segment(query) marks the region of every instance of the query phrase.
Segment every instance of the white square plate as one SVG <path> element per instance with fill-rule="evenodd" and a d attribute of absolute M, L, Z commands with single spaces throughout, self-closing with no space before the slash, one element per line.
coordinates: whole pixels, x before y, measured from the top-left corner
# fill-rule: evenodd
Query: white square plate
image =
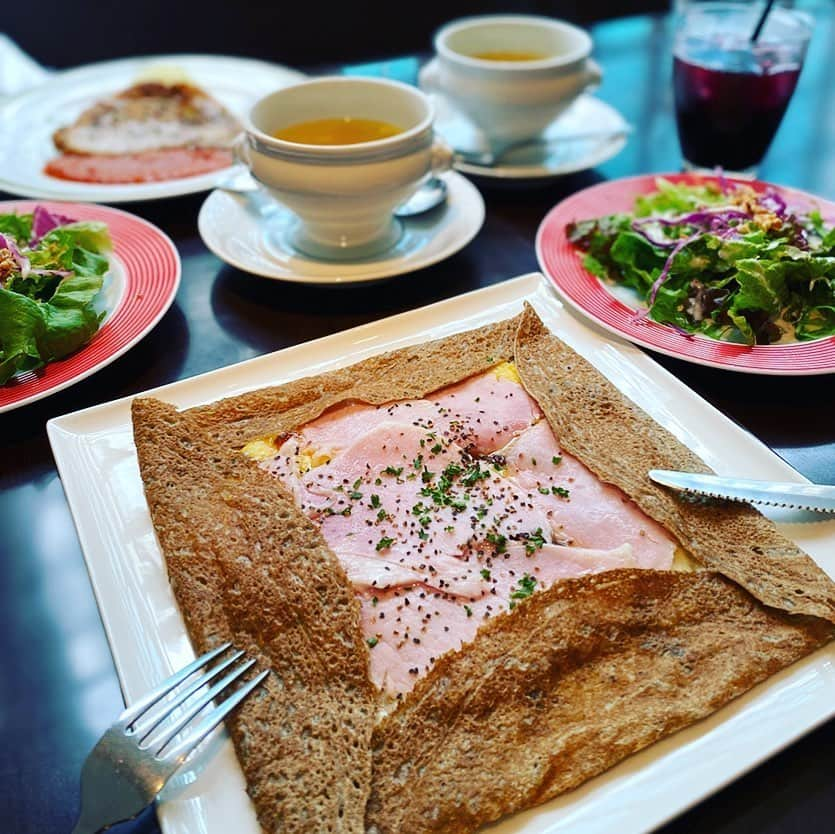
<path fill-rule="evenodd" d="M 571 317 L 541 275 L 533 274 L 163 387 L 150 392 L 183 408 L 351 364 L 377 353 L 472 328 L 516 314 L 527 299 L 552 331 L 581 353 L 624 392 L 720 473 L 767 479 L 803 481 L 802 477 L 762 444 L 708 404 L 638 349 Z M 170 588 L 143 494 L 132 437 L 128 398 L 53 419 L 47 431 L 75 522 L 126 699 L 129 703 L 194 656 Z M 708 719 L 654 745 L 561 798 L 505 820 L 492 829 L 497 834 L 570 831 L 574 834 L 634 834 L 651 830 L 734 779 L 835 714 L 835 645 L 831 644 L 775 676 Z M 181 777 L 159 807 L 165 834 L 260 834 L 230 741 L 221 739 L 217 756 L 205 757 Z M 782 531 L 810 553 L 830 575 L 835 575 L 835 521 L 800 524 L 776 517 Z"/>

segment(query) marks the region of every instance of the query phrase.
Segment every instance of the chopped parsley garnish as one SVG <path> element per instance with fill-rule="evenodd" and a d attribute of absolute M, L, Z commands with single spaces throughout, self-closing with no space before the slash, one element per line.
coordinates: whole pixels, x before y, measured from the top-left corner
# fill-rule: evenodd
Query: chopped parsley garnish
<path fill-rule="evenodd" d="M 544 539 L 542 528 L 538 528 L 534 533 L 529 533 L 526 538 L 525 545 L 526 554 L 530 555 L 532 554 L 537 550 L 544 546 L 546 542 L 545 537 Z"/>
<path fill-rule="evenodd" d="M 504 535 L 490 532 L 486 533 L 486 540 L 494 545 L 496 553 L 500 554 L 506 551 L 507 538 Z"/>
<path fill-rule="evenodd" d="M 413 464 L 413 468 L 416 470 L 420 470 L 423 465 L 423 458 L 422 454 L 418 454 L 416 458 L 414 459 Z"/>
<path fill-rule="evenodd" d="M 418 531 L 418 536 L 421 540 L 425 541 L 429 539 L 429 534 L 423 529 L 422 529 Z"/>
<path fill-rule="evenodd" d="M 376 509 L 381 506 L 381 501 L 379 495 L 375 494 L 371 494 L 370 499 L 370 504 L 372 508 Z"/>
<path fill-rule="evenodd" d="M 463 470 L 461 466 L 455 463 L 451 463 L 444 469 L 443 476 L 450 481 L 457 475 L 460 474 Z"/>
<path fill-rule="evenodd" d="M 454 525 L 448 525 L 443 528 L 445 532 L 451 533 L 454 532 Z"/>
<path fill-rule="evenodd" d="M 385 473 L 393 476 L 398 477 L 403 473 L 403 467 L 399 467 L 387 466 L 384 470 Z"/>
<path fill-rule="evenodd" d="M 483 568 L 480 570 L 480 574 L 483 579 L 489 581 L 491 578 L 491 573 L 489 569 Z"/>
<path fill-rule="evenodd" d="M 377 477 L 374 482 L 375 485 L 378 486 L 382 485 L 382 483 L 383 483 L 381 478 Z"/>
<path fill-rule="evenodd" d="M 386 520 L 387 516 L 387 513 L 385 509 L 380 509 L 377 514 L 377 519 L 378 521 L 382 521 Z"/>
<path fill-rule="evenodd" d="M 347 517 L 351 515 L 351 507 L 347 506 L 338 514 L 340 514 L 345 517 Z"/>
<path fill-rule="evenodd" d="M 511 601 L 509 606 L 512 610 L 516 605 L 516 601 L 530 597 L 534 592 L 536 584 L 536 579 L 526 573 L 518 582 L 518 587 L 511 592 L 510 597 Z"/>
<path fill-rule="evenodd" d="M 369 648 L 373 648 L 378 644 L 379 640 L 376 636 L 372 636 L 372 637 L 366 639 L 367 644 Z"/>
<path fill-rule="evenodd" d="M 552 462 L 555 466 L 556 465 L 560 464 L 562 460 L 562 456 L 557 455 L 552 457 Z"/>
<path fill-rule="evenodd" d="M 373 596 L 371 600 L 371 602 L 372 606 L 376 607 L 378 603 L 378 598 L 375 596 Z"/>
<path fill-rule="evenodd" d="M 551 490 L 549 488 L 541 486 L 537 488 L 540 493 L 544 495 L 548 495 L 551 494 Z"/>
<path fill-rule="evenodd" d="M 352 486 L 352 490 L 357 490 L 361 484 L 362 483 L 362 479 L 361 477 L 356 479 Z"/>
<path fill-rule="evenodd" d="M 431 482 L 434 477 L 435 473 L 431 472 L 426 468 L 424 468 L 421 477 L 422 483 L 427 483 Z"/>
<path fill-rule="evenodd" d="M 394 539 L 389 537 L 384 536 L 379 540 L 375 546 L 375 550 L 379 552 L 380 551 L 388 549 L 394 543 Z"/>
<path fill-rule="evenodd" d="M 563 498 L 569 498 L 570 492 L 567 488 L 559 486 L 552 486 L 550 491 L 554 494 L 559 496 Z"/>
<path fill-rule="evenodd" d="M 349 494 L 349 498 L 353 500 L 358 500 L 362 499 L 363 495 L 363 493 L 355 490 Z"/>
<path fill-rule="evenodd" d="M 490 472 L 481 470 L 477 462 L 476 462 L 466 470 L 466 471 L 460 478 L 461 483 L 469 487 L 474 485 L 478 480 L 490 477 Z"/>
<path fill-rule="evenodd" d="M 473 612 L 470 606 L 465 604 L 464 607 L 467 617 L 471 617 L 473 614 Z"/>
<path fill-rule="evenodd" d="M 435 444 L 435 445 L 431 447 L 430 452 L 435 455 L 439 454 L 443 449 L 442 444 L 438 443 Z"/>

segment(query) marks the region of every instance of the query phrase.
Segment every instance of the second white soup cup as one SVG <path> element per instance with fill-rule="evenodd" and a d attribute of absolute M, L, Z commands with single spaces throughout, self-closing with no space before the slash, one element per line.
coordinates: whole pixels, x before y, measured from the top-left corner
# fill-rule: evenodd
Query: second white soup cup
<path fill-rule="evenodd" d="M 497 15 L 465 18 L 447 25 L 438 31 L 435 42 L 436 57 L 420 71 L 420 85 L 427 91 L 440 93 L 477 126 L 494 149 L 516 142 L 535 138 L 585 91 L 598 85 L 602 77 L 601 69 L 591 58 L 592 40 L 582 29 L 565 22 L 545 17 L 518 15 Z M 487 60 L 478 56 L 490 53 L 514 52 L 535 54 L 537 59 L 521 61 Z"/>
<path fill-rule="evenodd" d="M 268 193 L 294 213 L 299 221 L 290 243 L 301 252 L 321 259 L 355 259 L 375 255 L 395 245 L 403 230 L 393 215 L 394 209 L 412 195 L 430 174 L 450 168 L 452 152 L 433 133 L 434 109 L 428 97 L 418 90 L 395 81 L 365 78 L 324 77 L 284 88 L 261 99 L 251 110 L 244 135 L 237 142 L 237 153 Z M 402 132 L 387 138 L 354 144 L 338 145 L 303 144 L 274 138 L 274 133 L 290 126 L 308 121 L 343 117 L 380 120 L 397 126 Z"/>

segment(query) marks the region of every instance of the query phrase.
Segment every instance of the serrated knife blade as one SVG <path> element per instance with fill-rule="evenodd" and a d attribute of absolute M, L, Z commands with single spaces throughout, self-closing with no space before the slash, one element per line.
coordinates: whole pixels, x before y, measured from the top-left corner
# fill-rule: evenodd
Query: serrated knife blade
<path fill-rule="evenodd" d="M 771 482 L 665 470 L 649 470 L 649 477 L 656 483 L 691 493 L 734 501 L 827 513 L 835 513 L 835 486 L 811 484 Z"/>

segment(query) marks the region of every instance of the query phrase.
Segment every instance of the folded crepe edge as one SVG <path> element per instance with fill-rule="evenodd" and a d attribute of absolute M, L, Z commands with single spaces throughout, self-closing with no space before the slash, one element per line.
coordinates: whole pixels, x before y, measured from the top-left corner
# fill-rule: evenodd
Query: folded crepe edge
<path fill-rule="evenodd" d="M 226 720 L 263 830 L 306 833 L 329 820 L 333 831 L 360 832 L 371 781 L 370 736 L 377 712 L 376 693 L 368 677 L 368 651 L 359 626 L 359 605 L 336 557 L 329 551 L 317 527 L 295 509 L 292 497 L 278 480 L 265 478 L 236 452 L 211 443 L 192 416 L 156 399 L 134 399 L 132 406 L 135 440 L 147 500 L 174 593 L 196 654 L 228 641 L 257 661 L 252 673 L 270 668 L 268 679 Z"/>

